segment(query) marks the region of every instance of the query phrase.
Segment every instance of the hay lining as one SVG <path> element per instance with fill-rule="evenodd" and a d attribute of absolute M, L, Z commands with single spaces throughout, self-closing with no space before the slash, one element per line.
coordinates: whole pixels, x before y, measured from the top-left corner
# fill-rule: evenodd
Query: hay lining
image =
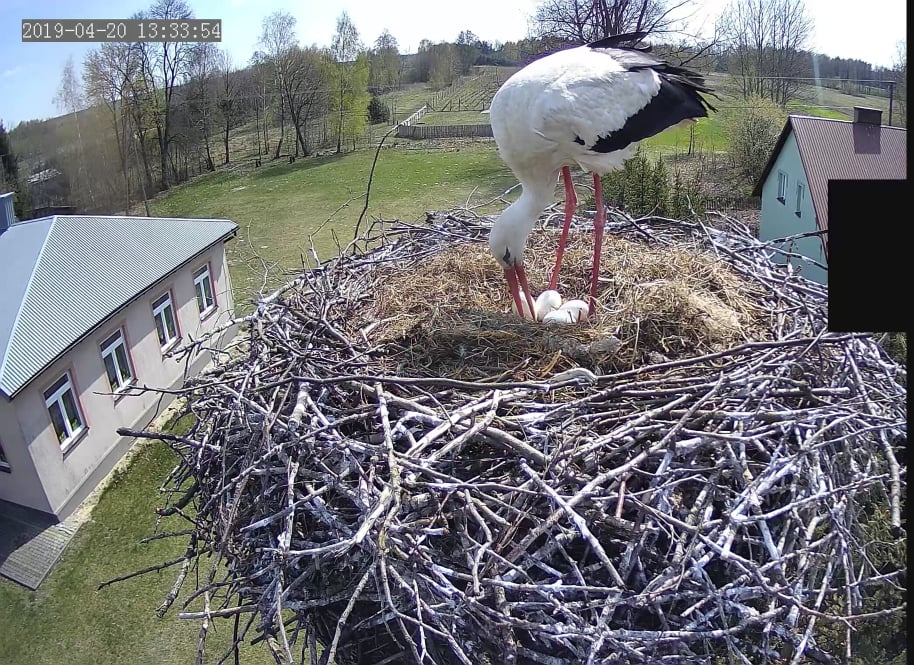
<path fill-rule="evenodd" d="M 744 341 L 766 339 L 768 312 L 754 304 L 760 293 L 757 287 L 692 238 L 670 247 L 618 234 L 605 236 L 601 273 L 603 277 L 596 316 L 584 326 L 549 326 L 520 320 L 510 314 L 510 303 L 502 272 L 492 259 L 483 237 L 477 236 L 442 245 L 439 252 L 417 258 L 408 255 L 379 269 L 373 289 L 377 301 L 353 321 L 355 328 L 376 320 L 383 322 L 371 331 L 370 340 L 389 343 L 397 349 L 395 371 L 430 376 L 448 376 L 471 379 L 502 376 L 506 368 L 524 366 L 513 376 L 544 378 L 551 371 L 583 366 L 597 373 L 638 367 L 656 358 L 680 358 L 720 350 Z M 579 230 L 570 234 L 558 288 L 565 298 L 586 297 L 589 287 L 590 259 L 593 249 L 592 234 Z M 546 288 L 554 257 L 556 233 L 540 231 L 531 235 L 526 263 L 531 284 Z M 610 337 L 620 342 L 609 346 L 611 353 L 590 353 L 586 347 Z"/>
<path fill-rule="evenodd" d="M 877 569 L 867 557 L 870 514 L 885 512 L 898 538 L 905 471 L 895 458 L 905 436 L 906 371 L 884 356 L 872 336 L 830 334 L 825 327 L 826 290 L 768 263 L 766 249 L 735 222 L 727 233 L 675 220 L 638 228 L 631 220 L 610 226 L 606 247 L 609 274 L 599 318 L 590 325 L 554 329 L 496 314 L 509 308 L 499 272 L 483 253 L 488 221 L 454 214 L 435 217 L 428 226 L 375 225 L 365 238 L 377 248 L 336 258 L 266 299 L 247 321 L 247 353 L 187 384 L 197 423 L 187 436 L 169 439 L 182 460 L 172 477 L 172 512 L 186 515 L 193 528 L 185 563 L 203 564 L 212 553 L 225 565 L 202 576 L 180 616 L 202 620 L 201 645 L 213 617 L 240 617 L 235 640 L 264 639 L 278 662 L 346 663 L 628 663 L 763 662 L 790 653 L 835 663 L 837 654 L 815 640 L 817 625 L 859 623 L 864 589 L 898 588 L 903 570 Z M 578 219 L 563 274 L 565 297 L 584 293 L 588 223 Z M 541 284 L 552 250 L 550 232 L 534 236 L 530 272 Z M 905 611 L 902 606 L 879 608 L 886 615 Z M 180 574 L 167 608 L 187 577 Z"/>

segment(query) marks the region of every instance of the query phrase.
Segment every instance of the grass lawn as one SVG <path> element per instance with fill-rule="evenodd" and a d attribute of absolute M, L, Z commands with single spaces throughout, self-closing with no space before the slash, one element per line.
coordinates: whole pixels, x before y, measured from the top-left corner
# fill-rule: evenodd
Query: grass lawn
<path fill-rule="evenodd" d="M 719 119 L 713 115 L 710 117 L 702 118 L 694 125 L 695 135 L 695 149 L 701 151 L 714 151 L 726 149 L 727 145 L 727 138 Z M 650 152 L 677 153 L 684 153 L 688 151 L 690 128 L 672 127 L 644 141 L 642 145 Z"/>
<path fill-rule="evenodd" d="M 194 571 L 189 572 L 185 590 L 162 620 L 154 612 L 172 586 L 178 567 L 152 573 L 95 591 L 98 583 L 181 555 L 187 545 L 183 538 L 157 540 L 144 545 L 138 542 L 153 533 L 156 506 L 161 506 L 158 485 L 177 461 L 171 450 L 159 442 L 149 442 L 102 494 L 90 521 L 83 525 L 46 581 L 34 593 L 6 579 L 0 579 L 0 661 L 6 665 L 121 665 L 155 665 L 193 662 L 200 623 L 176 618 L 183 599 L 193 587 Z M 228 621 L 216 623 L 207 637 L 206 663 L 216 663 L 231 643 L 231 625 Z M 240 661 L 257 665 L 273 662 L 262 645 L 243 647 Z M 184 522 L 164 519 L 161 531 L 186 527 Z"/>
<path fill-rule="evenodd" d="M 434 93 L 428 84 L 424 83 L 403 84 L 401 88 L 381 95 L 381 99 L 391 107 L 395 120 L 400 122 L 423 106 Z"/>
<path fill-rule="evenodd" d="M 328 258 L 337 252 L 330 230 L 335 231 L 343 242 L 350 240 L 362 207 L 374 151 L 362 151 L 343 155 L 301 160 L 293 164 L 283 163 L 239 173 L 215 172 L 176 188 L 151 204 L 154 215 L 197 217 L 226 217 L 240 224 L 239 237 L 227 246 L 238 308 L 254 289 L 260 289 L 263 269 L 259 261 L 252 261 L 255 253 L 271 264 L 277 264 L 270 286 L 286 279 L 280 272 L 300 268 L 303 254 L 307 255 L 308 239 L 333 214 L 333 220 L 314 239 L 321 259 Z M 516 182 L 497 155 L 494 144 L 467 145 L 459 150 L 430 152 L 396 149 L 384 150 L 377 161 L 368 214 L 387 219 L 424 220 L 425 211 L 446 209 L 465 202 L 472 195 L 472 204 L 481 203 L 504 191 Z"/>

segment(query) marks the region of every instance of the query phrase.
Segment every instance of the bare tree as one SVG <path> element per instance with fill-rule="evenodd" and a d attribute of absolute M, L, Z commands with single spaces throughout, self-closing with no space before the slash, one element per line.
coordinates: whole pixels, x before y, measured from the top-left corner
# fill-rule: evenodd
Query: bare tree
<path fill-rule="evenodd" d="M 130 44 L 123 42 L 106 42 L 86 56 L 83 67 L 83 74 L 88 100 L 97 105 L 102 105 L 109 112 L 122 171 L 125 202 L 125 211 L 129 211 L 131 202 L 127 146 L 127 137 L 129 118 L 124 102 L 129 103 L 130 91 L 130 83 L 136 75 L 139 64 L 135 49 Z"/>
<path fill-rule="evenodd" d="M 162 90 L 161 105 L 158 109 L 157 132 L 159 142 L 161 169 L 161 185 L 164 190 L 169 186 L 167 169 L 170 140 L 170 121 L 173 108 L 173 100 L 176 87 L 186 72 L 187 63 L 194 45 L 189 42 L 165 42 L 151 44 L 144 42 L 142 50 L 144 54 L 150 82 L 153 86 L 156 100 L 159 98 L 158 89 Z M 184 0 L 157 0 L 150 9 L 149 18 L 161 20 L 178 20 L 192 18 L 193 12 Z M 172 169 L 176 173 L 175 164 Z"/>
<path fill-rule="evenodd" d="M 238 111 L 236 107 L 238 94 L 238 74 L 234 67 L 230 53 L 226 50 L 221 50 L 217 59 L 216 64 L 219 79 L 218 98 L 218 103 L 222 119 L 222 127 L 224 150 L 224 164 L 230 163 L 229 133 L 235 122 Z"/>
<path fill-rule="evenodd" d="M 895 83 L 895 87 L 893 103 L 898 110 L 893 109 L 892 125 L 906 127 L 907 85 L 907 61 L 906 40 L 901 40 L 896 45 L 896 54 L 892 71 L 892 79 Z"/>
<path fill-rule="evenodd" d="M 785 106 L 796 93 L 798 86 L 797 78 L 803 75 L 805 68 L 805 51 L 814 26 L 802 0 L 733 0 L 721 15 L 717 27 L 724 45 L 728 52 L 729 68 L 744 97 L 763 96 Z"/>
<path fill-rule="evenodd" d="M 353 104 L 346 104 L 347 96 L 352 99 L 353 87 L 354 81 L 351 71 L 359 54 L 364 50 L 358 31 L 345 10 L 337 18 L 337 29 L 332 41 L 331 54 L 336 64 L 337 92 L 336 105 L 338 109 L 337 142 L 337 153 L 342 152 L 342 146 L 344 114 L 347 110 L 352 111 Z"/>
<path fill-rule="evenodd" d="M 54 103 L 60 111 L 71 115 L 75 129 L 77 141 L 76 167 L 75 171 L 77 183 L 75 188 L 82 198 L 83 185 L 88 196 L 88 201 L 83 201 L 94 205 L 95 201 L 91 182 L 85 177 L 83 143 L 79 117 L 79 113 L 85 106 L 85 97 L 81 83 L 76 74 L 73 57 L 69 56 L 62 71 L 60 83 L 54 99 Z"/>
<path fill-rule="evenodd" d="M 219 53 L 215 43 L 205 42 L 196 45 L 192 51 L 188 63 L 189 86 L 188 97 L 191 119 L 197 131 L 197 135 L 204 145 L 207 167 L 212 172 L 215 168 L 210 142 L 210 137 L 214 120 L 215 102 L 215 78 L 217 73 Z"/>
<path fill-rule="evenodd" d="M 270 66 L 268 57 L 263 51 L 257 50 L 252 56 L 250 62 L 250 68 L 253 74 L 249 84 L 255 112 L 255 125 L 257 132 L 258 157 L 267 154 L 269 150 L 269 132 L 266 117 L 269 100 L 270 74 Z"/>
<path fill-rule="evenodd" d="M 308 138 L 308 125 L 313 117 L 327 114 L 330 104 L 329 92 L 331 69 L 330 55 L 316 48 L 302 49 L 296 46 L 289 52 L 289 66 L 285 80 L 283 96 L 288 105 L 296 136 L 296 157 L 300 152 L 307 157 L 311 153 L 311 148 Z"/>
<path fill-rule="evenodd" d="M 681 19 L 675 14 L 690 4 L 691 0 L 542 0 L 536 10 L 533 20 L 532 34 L 539 39 L 555 40 L 580 44 L 595 41 L 611 35 L 642 31 L 648 34 L 670 32 L 676 29 Z"/>
<path fill-rule="evenodd" d="M 280 135 L 274 153 L 274 159 L 279 157 L 284 138 L 285 126 L 285 112 L 289 102 L 286 96 L 290 68 L 292 67 L 292 50 L 297 44 L 297 38 L 295 33 L 296 23 L 296 18 L 286 11 L 278 10 L 264 18 L 260 42 L 272 68 L 274 89 L 279 95 Z"/>

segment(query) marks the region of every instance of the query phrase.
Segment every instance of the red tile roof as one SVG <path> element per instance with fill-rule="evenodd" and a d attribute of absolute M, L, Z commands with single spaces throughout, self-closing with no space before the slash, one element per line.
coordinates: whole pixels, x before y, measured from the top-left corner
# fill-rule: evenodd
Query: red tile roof
<path fill-rule="evenodd" d="M 828 180 L 833 179 L 864 180 L 871 179 L 907 179 L 906 130 L 902 128 L 806 116 L 790 115 L 762 175 L 753 192 L 753 196 L 760 196 L 763 185 L 789 133 L 794 131 L 819 226 L 823 230 L 828 230 Z"/>

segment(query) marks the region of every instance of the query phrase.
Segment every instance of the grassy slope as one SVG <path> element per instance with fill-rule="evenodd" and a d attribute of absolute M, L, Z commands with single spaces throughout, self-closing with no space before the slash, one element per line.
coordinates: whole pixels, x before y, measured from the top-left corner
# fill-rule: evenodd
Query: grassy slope
<path fill-rule="evenodd" d="M 177 567 L 150 574 L 95 591 L 98 583 L 181 555 L 187 545 L 183 538 L 160 540 L 143 545 L 138 541 L 154 532 L 154 509 L 161 505 L 157 486 L 177 461 L 172 451 L 158 441 L 147 445 L 101 497 L 90 522 L 83 525 L 53 571 L 36 593 L 0 578 L 0 662 L 11 665 L 80 665 L 193 663 L 199 626 L 198 622 L 177 618 L 181 597 L 163 620 L 154 615 L 174 581 Z M 231 641 L 231 625 L 222 621 L 207 639 L 207 663 L 217 662 Z M 260 646 L 243 648 L 242 662 L 256 664 L 272 662 Z M 161 530 L 185 528 L 182 522 L 165 520 Z M 192 588 L 194 572 L 189 572 L 187 588 Z"/>
<path fill-rule="evenodd" d="M 344 155 L 298 161 L 294 164 L 279 164 L 241 173 L 217 172 L 177 188 L 153 204 L 153 214 L 198 217 L 227 217 L 237 222 L 241 228 L 237 240 L 229 245 L 233 282 L 238 302 L 260 285 L 260 271 L 244 264 L 255 251 L 267 261 L 290 271 L 301 265 L 301 254 L 307 254 L 308 237 L 351 198 L 364 195 L 374 151 L 364 151 Z M 425 210 L 439 210 L 465 203 L 474 190 L 473 202 L 482 202 L 510 187 L 515 181 L 489 144 L 447 152 L 423 152 L 408 150 L 384 150 L 379 157 L 372 186 L 369 214 L 387 219 L 424 219 Z M 330 231 L 334 230 L 344 242 L 349 240 L 364 203 L 363 198 L 350 202 L 314 239 L 321 258 L 327 258 L 337 252 Z"/>

